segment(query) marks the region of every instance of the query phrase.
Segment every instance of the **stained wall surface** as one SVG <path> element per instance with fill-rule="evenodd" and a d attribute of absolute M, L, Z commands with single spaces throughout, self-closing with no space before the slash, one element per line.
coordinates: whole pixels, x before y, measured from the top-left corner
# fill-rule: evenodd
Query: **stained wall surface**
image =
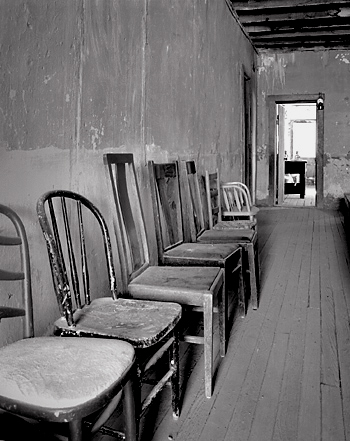
<path fill-rule="evenodd" d="M 257 199 L 263 205 L 268 197 L 269 162 L 268 156 L 269 147 L 269 131 L 267 101 L 269 95 L 293 95 L 312 94 L 317 95 L 322 92 L 325 96 L 324 107 L 324 154 L 323 163 L 324 185 L 324 206 L 329 208 L 337 207 L 344 192 L 348 192 L 350 188 L 350 58 L 350 51 L 343 51 L 329 50 L 316 52 L 310 51 L 288 53 L 263 54 L 259 56 L 258 77 L 258 112 L 257 171 Z"/>
<path fill-rule="evenodd" d="M 111 223 L 111 215 L 102 159 L 103 152 L 132 152 L 135 157 L 153 256 L 155 251 L 149 188 L 146 163 L 150 159 L 165 160 L 179 158 L 195 158 L 200 172 L 220 165 L 224 178 L 241 179 L 242 149 L 242 69 L 254 80 L 255 53 L 224 1 L 191 0 L 184 2 L 170 2 L 166 0 L 113 0 L 109 1 L 87 0 L 5 0 L 0 3 L 0 73 L 1 83 L 0 106 L 0 174 L 1 202 L 14 208 L 24 221 L 31 250 L 35 329 L 37 335 L 45 334 L 59 314 L 54 295 L 45 246 L 36 213 L 36 202 L 41 194 L 52 189 L 70 189 L 84 194 L 101 209 Z M 1 324 L 0 345 L 10 342 L 15 336 L 4 320 Z M 91 276 L 99 282 L 98 269 Z M 6 296 L 8 292 L 0 291 L 0 296 Z"/>

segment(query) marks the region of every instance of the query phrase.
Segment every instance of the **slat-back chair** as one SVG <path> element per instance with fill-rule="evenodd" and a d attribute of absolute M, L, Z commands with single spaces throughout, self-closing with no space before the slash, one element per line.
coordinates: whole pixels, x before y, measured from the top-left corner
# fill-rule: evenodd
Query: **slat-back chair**
<path fill-rule="evenodd" d="M 147 299 L 180 303 L 186 311 L 202 311 L 204 324 L 204 336 L 193 333 L 183 333 L 182 338 L 189 343 L 204 345 L 204 362 L 205 394 L 208 399 L 212 396 L 213 384 L 213 325 L 214 303 L 218 303 L 219 317 L 220 323 L 224 323 L 225 317 L 224 300 L 224 278 L 223 269 L 211 266 L 204 267 L 176 266 L 177 267 L 152 265 L 150 261 L 145 223 L 134 162 L 133 155 L 128 153 L 109 153 L 104 155 L 108 182 L 110 186 L 111 202 L 113 209 L 113 218 L 117 240 L 119 244 L 121 266 L 125 279 L 126 294 L 136 299 Z M 224 335 L 220 334 L 220 349 L 224 348 L 225 344 Z"/>
<path fill-rule="evenodd" d="M 16 232 L 16 236 L 0 235 L 0 246 L 13 248 L 17 247 L 18 256 L 17 260 L 22 271 L 15 271 L 7 269 L 0 269 L 0 281 L 10 281 L 15 282 L 19 280 L 21 285 L 20 290 L 22 293 L 22 298 L 17 301 L 23 305 L 19 308 L 12 306 L 0 305 L 0 319 L 12 317 L 24 317 L 23 322 L 23 338 L 34 337 L 33 311 L 32 304 L 31 279 L 29 253 L 29 247 L 26 232 L 22 221 L 16 212 L 9 207 L 0 204 L 0 214 L 4 215 Z"/>
<path fill-rule="evenodd" d="M 258 207 L 252 205 L 251 196 L 248 187 L 244 184 L 240 182 L 225 182 L 221 184 L 221 189 L 223 196 L 224 201 L 222 214 L 223 218 L 240 218 L 247 217 L 250 221 L 254 221 L 256 227 L 256 216 L 259 210 Z"/>
<path fill-rule="evenodd" d="M 54 190 L 44 194 L 37 202 L 37 212 L 47 247 L 54 287 L 61 315 L 54 325 L 56 335 L 63 336 L 94 337 L 124 340 L 131 344 L 136 352 L 136 359 L 139 376 L 138 386 L 136 390 L 137 418 L 141 418 L 159 392 L 171 381 L 173 396 L 173 414 L 176 419 L 179 415 L 178 326 L 181 316 L 181 306 L 175 303 L 133 300 L 119 297 L 110 237 L 106 222 L 98 208 L 82 195 L 70 191 Z M 170 351 L 171 355 L 168 369 L 141 404 L 140 397 L 140 387 L 148 372 L 162 356 Z M 95 280 L 91 277 L 92 269 L 100 276 Z"/>
<path fill-rule="evenodd" d="M 238 313 L 243 318 L 245 314 L 245 303 L 242 270 L 242 247 L 237 244 L 209 244 L 185 242 L 183 231 L 183 212 L 180 194 L 180 184 L 177 160 L 170 163 L 155 163 L 149 160 L 148 164 L 153 208 L 155 222 L 159 261 L 160 265 L 218 266 L 223 268 L 225 273 L 225 292 L 226 296 L 225 303 L 226 307 L 229 296 L 236 300 Z M 226 327 L 221 331 L 226 335 Z"/>
<path fill-rule="evenodd" d="M 232 228 L 223 230 L 211 229 L 206 229 L 204 221 L 202 201 L 195 161 L 181 161 L 180 175 L 182 184 L 183 197 L 187 200 L 187 208 L 185 212 L 187 216 L 187 221 L 185 224 L 191 241 L 202 243 L 232 243 L 239 244 L 244 249 L 244 271 L 248 274 L 247 280 L 250 290 L 250 296 L 253 309 L 257 309 L 258 303 L 259 265 L 258 257 L 257 232 L 252 229 Z"/>
<path fill-rule="evenodd" d="M 32 293 L 30 275 L 30 259 L 28 243 L 25 228 L 17 213 L 8 207 L 0 205 L 0 212 L 11 220 L 16 230 L 17 236 L 1 236 L 1 245 L 20 245 L 22 257 L 18 251 L 18 259 L 21 264 L 21 271 L 15 272 L 7 270 L 0 270 L 1 280 L 23 280 L 23 308 L 8 313 L 5 317 L 14 317 L 18 315 L 25 317 L 23 333 L 24 338 L 0 348 L 0 407 L 3 411 L 0 415 L 0 439 L 53 439 L 57 424 L 51 425 L 42 429 L 44 423 L 60 423 L 65 426 L 68 424 L 68 440 L 73 441 L 81 441 L 83 437 L 83 419 L 104 409 L 124 390 L 126 425 L 125 431 L 126 439 L 136 441 L 136 425 L 132 386 L 132 381 L 136 373 L 134 366 L 135 352 L 132 346 L 126 342 L 106 340 L 102 342 L 92 339 L 87 339 L 83 342 L 76 338 L 62 340 L 56 337 L 34 337 L 33 324 Z M 43 424 L 33 423 L 37 420 Z"/>
<path fill-rule="evenodd" d="M 256 229 L 257 227 L 256 214 L 258 210 L 251 206 L 251 202 L 250 195 L 247 191 L 246 187 L 238 183 L 220 184 L 220 178 L 218 168 L 213 174 L 206 170 L 205 177 L 206 201 L 206 206 L 208 210 L 209 229 L 241 228 Z"/>

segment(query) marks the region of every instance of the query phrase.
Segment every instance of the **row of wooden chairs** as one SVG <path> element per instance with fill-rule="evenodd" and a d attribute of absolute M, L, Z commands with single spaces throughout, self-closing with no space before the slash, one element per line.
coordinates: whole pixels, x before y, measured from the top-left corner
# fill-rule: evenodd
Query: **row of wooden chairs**
<path fill-rule="evenodd" d="M 86 427 L 91 432 L 103 429 L 107 420 L 118 404 L 123 390 L 125 395 L 125 433 L 127 441 L 137 439 L 139 420 L 161 390 L 170 382 L 172 387 L 173 418 L 178 418 L 180 410 L 179 333 L 187 343 L 204 344 L 204 378 L 206 397 L 211 398 L 213 386 L 213 353 L 214 313 L 219 314 L 220 355 L 225 356 L 227 340 L 228 298 L 234 294 L 238 299 L 238 309 L 242 316 L 246 313 L 242 275 L 242 241 L 224 241 L 219 229 L 209 240 L 201 241 L 203 211 L 194 195 L 194 188 L 198 193 L 197 177 L 190 173 L 181 174 L 178 169 L 185 165 L 190 172 L 191 167 L 185 163 L 156 164 L 150 160 L 148 165 L 157 239 L 159 262 L 151 262 L 147 239 L 146 227 L 133 158 L 132 154 L 105 154 L 104 159 L 110 190 L 110 213 L 114 225 L 119 263 L 116 274 L 110 236 L 106 222 L 99 209 L 81 195 L 68 191 L 50 191 L 40 198 L 37 205 L 38 216 L 47 246 L 54 287 L 61 315 L 54 325 L 56 335 L 71 338 L 43 337 L 25 339 L 0 349 L 0 384 L 11 384 L 6 388 L 0 387 L 0 407 L 25 417 L 54 422 L 69 422 L 69 440 L 81 440 Z M 165 353 L 170 354 L 169 367 L 141 404 L 141 385 L 149 372 Z M 184 317 L 189 312 L 201 312 L 204 324 L 204 335 L 190 335 L 184 327 Z M 10 210 L 18 235 L 16 245 L 27 243 L 20 219 Z M 99 280 L 90 280 L 89 270 L 93 266 L 100 275 Z M 93 222 L 98 225 L 102 242 L 97 240 L 96 230 L 92 230 Z M 24 377 L 25 366 L 34 366 L 30 375 Z M 21 251 L 29 263 L 28 246 Z M 91 413 L 95 422 L 82 422 Z M 67 382 L 67 368 L 75 383 Z M 29 302 L 26 315 L 32 314 Z M 22 364 L 18 362 L 18 353 L 22 355 Z M 100 257 L 103 253 L 106 257 L 105 264 Z M 25 337 L 34 337 L 31 330 Z M 27 386 L 23 387 L 24 378 Z"/>

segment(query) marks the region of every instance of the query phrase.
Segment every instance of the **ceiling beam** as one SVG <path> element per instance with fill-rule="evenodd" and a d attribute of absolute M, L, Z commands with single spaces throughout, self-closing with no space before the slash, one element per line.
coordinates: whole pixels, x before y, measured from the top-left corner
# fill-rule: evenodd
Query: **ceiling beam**
<path fill-rule="evenodd" d="M 285 40 L 265 41 L 253 40 L 254 44 L 257 48 L 269 48 L 273 49 L 283 48 L 307 48 L 322 47 L 326 48 L 339 47 L 349 47 L 350 37 L 346 39 L 337 39 L 335 40 L 327 38 L 327 40 L 310 40 L 296 39 L 289 41 Z"/>
<path fill-rule="evenodd" d="M 333 34 L 327 31 L 322 32 L 318 31 L 313 32 L 315 33 L 306 33 L 298 32 L 279 34 L 271 34 L 257 35 L 251 34 L 251 38 L 254 43 L 258 41 L 261 42 L 272 40 L 289 41 L 302 39 L 317 40 L 328 40 L 335 39 L 344 40 L 344 36 L 348 36 L 348 39 L 350 39 L 349 31 L 345 31 L 334 33 Z"/>
<path fill-rule="evenodd" d="M 332 8 L 325 11 L 292 12 L 286 13 L 278 13 L 274 14 L 270 13 L 261 13 L 257 14 L 241 15 L 238 13 L 240 21 L 244 25 L 247 23 L 253 23 L 257 24 L 262 23 L 286 22 L 305 20 L 326 20 L 343 19 L 346 21 L 350 14 L 350 8 L 346 8 L 346 11 L 342 11 L 344 15 L 340 15 L 340 11 Z"/>
<path fill-rule="evenodd" d="M 231 0 L 231 3 L 234 9 L 239 10 L 263 9 L 270 8 L 286 8 L 286 0 L 269 0 L 263 1 L 257 0 L 235 1 Z M 330 5 L 330 0 L 288 0 L 288 7 L 294 8 L 295 7 L 302 7 L 309 6 L 313 7 L 317 6 L 317 7 L 321 6 Z M 348 4 L 348 0 L 338 0 L 334 2 L 333 1 L 332 6 L 335 7 L 339 5 Z"/>
<path fill-rule="evenodd" d="M 276 28 L 278 27 L 272 29 L 268 26 L 246 26 L 246 30 L 252 38 L 259 36 L 271 36 L 272 39 L 275 36 L 282 38 L 285 35 L 291 35 L 310 33 L 310 34 L 317 33 L 324 33 L 324 35 L 330 34 L 345 35 L 350 34 L 350 25 L 338 26 L 330 26 L 308 27 L 307 26 L 298 28 L 287 25 Z"/>

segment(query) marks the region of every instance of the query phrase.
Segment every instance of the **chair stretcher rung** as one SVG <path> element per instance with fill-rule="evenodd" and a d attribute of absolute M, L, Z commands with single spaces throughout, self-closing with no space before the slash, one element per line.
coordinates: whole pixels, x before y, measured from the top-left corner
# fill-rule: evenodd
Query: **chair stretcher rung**
<path fill-rule="evenodd" d="M 204 344 L 204 337 L 196 336 L 194 336 L 186 335 L 182 337 L 182 339 L 184 342 L 196 344 Z"/>
<path fill-rule="evenodd" d="M 0 320 L 4 318 L 8 318 L 15 317 L 25 316 L 25 311 L 24 309 L 8 307 L 4 306 L 0 306 Z"/>
<path fill-rule="evenodd" d="M 17 272 L 2 270 L 0 268 L 0 280 L 5 280 L 9 281 L 22 280 L 24 279 L 24 273 L 22 272 Z"/>
<path fill-rule="evenodd" d="M 8 246 L 9 245 L 21 245 L 22 241 L 21 242 L 21 238 L 17 237 L 1 236 L 0 234 L 0 245 Z"/>
<path fill-rule="evenodd" d="M 174 373 L 174 369 L 170 369 L 156 385 L 148 395 L 142 404 L 141 413 L 140 418 L 148 408 L 152 402 L 158 394 L 168 383 Z"/>

